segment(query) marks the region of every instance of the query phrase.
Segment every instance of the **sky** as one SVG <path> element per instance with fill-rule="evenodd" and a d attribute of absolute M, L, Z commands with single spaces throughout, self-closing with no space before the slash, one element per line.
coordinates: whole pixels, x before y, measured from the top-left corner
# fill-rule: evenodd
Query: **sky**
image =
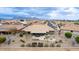
<path fill-rule="evenodd" d="M 33 18 L 46 19 L 55 19 L 68 20 L 78 20 L 79 18 L 79 7 L 0 7 L 0 18 L 3 19 L 17 19 L 17 18 L 19 19 L 22 18 L 20 19 L 24 18 L 22 19 L 27 18 Z"/>

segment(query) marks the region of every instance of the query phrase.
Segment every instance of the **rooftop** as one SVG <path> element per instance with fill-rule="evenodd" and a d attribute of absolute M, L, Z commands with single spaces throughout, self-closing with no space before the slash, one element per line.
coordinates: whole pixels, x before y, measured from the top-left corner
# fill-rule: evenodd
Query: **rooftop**
<path fill-rule="evenodd" d="M 23 25 L 14 25 L 10 24 L 12 25 L 0 25 L 0 31 L 7 31 L 18 30 L 24 27 Z"/>
<path fill-rule="evenodd" d="M 46 24 L 35 23 L 35 25 L 33 22 L 33 24 L 23 29 L 24 31 L 28 31 L 32 33 L 45 33 L 50 31 L 54 31 L 54 29 L 50 27 Z"/>
<path fill-rule="evenodd" d="M 72 23 L 68 23 L 61 27 L 62 30 L 68 30 L 79 31 L 79 25 L 77 25 Z"/>

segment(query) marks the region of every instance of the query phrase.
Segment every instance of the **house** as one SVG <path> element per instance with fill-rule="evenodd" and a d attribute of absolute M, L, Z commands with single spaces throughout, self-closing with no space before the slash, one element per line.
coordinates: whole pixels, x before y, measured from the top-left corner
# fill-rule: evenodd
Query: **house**
<path fill-rule="evenodd" d="M 55 29 L 49 26 L 48 26 L 47 21 L 45 22 L 44 21 L 37 21 L 37 20 L 33 20 L 33 21 L 27 21 L 27 24 L 26 23 L 24 23 L 25 25 L 23 25 L 23 23 L 22 24 L 17 24 L 17 22 L 11 21 L 11 22 L 6 21 L 6 22 L 0 24 L 0 34 L 11 34 L 12 33 L 17 33 L 16 35 L 12 36 L 13 37 L 17 36 L 17 34 L 19 35 L 18 37 L 21 38 L 21 39 L 26 41 L 26 45 L 28 45 L 28 44 L 32 44 L 32 46 L 34 45 L 35 47 L 37 43 L 37 46 L 39 46 L 41 43 L 43 47 L 43 45 L 47 44 L 47 45 L 50 45 L 51 43 L 55 42 L 55 40 L 51 34 L 53 34 L 55 30 Z M 25 35 L 23 37 L 20 37 L 20 34 Z M 8 23 L 7 25 L 6 23 Z M 14 23 L 12 24 L 12 23 Z M 14 40 L 13 38 L 12 38 Z M 26 21 L 25 22 L 26 22 Z M 4 23 L 5 23 L 5 24 Z M 15 23 L 16 23 L 16 24 Z M 8 37 L 8 36 L 7 36 Z M 51 37 L 50 37 L 51 36 Z M 17 38 L 17 37 L 16 37 Z M 18 39 L 17 39 L 18 40 Z M 27 41 L 26 40 L 27 40 Z"/>
<path fill-rule="evenodd" d="M 25 27 L 22 25 L 15 25 L 9 24 L 11 25 L 5 24 L 6 25 L 3 24 L 1 25 L 0 26 L 0 33 L 7 33 L 18 32 L 21 28 Z"/>
<path fill-rule="evenodd" d="M 67 23 L 61 27 L 61 30 L 65 32 L 67 31 L 72 32 L 78 34 L 79 34 L 79 25 L 77 25 L 73 23 Z"/>
<path fill-rule="evenodd" d="M 34 23 L 29 26 L 24 28 L 23 31 L 29 32 L 32 33 L 38 33 L 36 34 L 41 33 L 39 34 L 46 33 L 52 31 L 54 31 L 54 29 L 50 27 L 46 24 Z"/>
<path fill-rule="evenodd" d="M 31 36 L 32 34 L 32 39 L 44 40 L 45 36 L 43 36 L 49 33 L 53 33 L 54 31 L 54 29 L 50 27 L 46 24 L 41 23 L 37 22 L 33 23 L 32 24 L 28 26 L 21 30 L 24 31 L 30 34 Z M 39 37 L 40 37 L 40 38 L 39 39 Z M 42 38 L 41 39 L 41 37 L 42 37 Z"/>

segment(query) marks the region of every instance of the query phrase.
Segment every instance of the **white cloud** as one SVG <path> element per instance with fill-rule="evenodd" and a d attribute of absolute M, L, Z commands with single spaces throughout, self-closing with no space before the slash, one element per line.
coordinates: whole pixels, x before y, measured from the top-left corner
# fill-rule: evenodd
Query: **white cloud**
<path fill-rule="evenodd" d="M 22 12 L 17 12 L 13 14 L 23 16 L 24 15 L 25 16 L 30 15 L 28 13 L 24 12 L 20 11 Z"/>
<path fill-rule="evenodd" d="M 58 18 L 60 18 L 58 17 L 62 14 L 58 13 L 61 11 L 58 9 L 53 11 L 52 11 L 46 15 L 50 16 L 51 20 L 53 17 L 53 19 Z"/>
<path fill-rule="evenodd" d="M 0 8 L 0 14 L 7 14 L 18 15 L 19 16 L 20 15 L 21 16 L 26 15 L 24 16 L 29 15 L 29 14 L 24 11 L 26 10 L 17 10 L 13 8 L 3 7 L 4 8 Z M 16 13 L 16 11 L 17 11 L 17 12 Z"/>
<path fill-rule="evenodd" d="M 58 19 L 71 19 L 69 20 L 73 19 L 71 20 L 78 19 L 79 19 L 79 10 L 73 7 L 68 8 L 64 8 L 60 7 L 62 8 L 57 8 L 57 10 L 52 11 L 49 13 L 47 14 L 51 17 L 49 18 Z M 61 11 L 62 12 L 64 13 L 62 14 Z M 66 13 L 68 14 L 64 14 L 65 13 Z"/>
<path fill-rule="evenodd" d="M 51 9 L 53 10 L 51 10 L 38 8 L 26 8 L 20 9 L 16 8 L 18 9 L 14 8 L 12 8 L 8 7 L 10 8 L 6 7 L 7 8 L 4 7 L 2 8 L 0 8 L 0 14 L 4 14 L 8 15 L 6 14 L 13 15 L 22 16 L 29 17 L 27 16 L 31 17 L 30 16 L 41 18 L 48 18 L 53 19 L 51 18 L 56 19 L 78 19 L 79 17 L 79 9 L 72 7 L 67 7 L 69 8 L 65 7 L 59 7 L 57 8 L 56 6 L 56 10 Z"/>
<path fill-rule="evenodd" d="M 58 15 L 59 17 L 59 13 L 55 12 L 51 11 L 53 12 L 47 14 L 49 17 L 50 15 L 51 20 L 53 18 L 57 18 Z"/>
<path fill-rule="evenodd" d="M 79 13 L 78 9 L 74 8 L 69 8 L 64 10 L 65 12 L 69 12 L 73 14 Z"/>

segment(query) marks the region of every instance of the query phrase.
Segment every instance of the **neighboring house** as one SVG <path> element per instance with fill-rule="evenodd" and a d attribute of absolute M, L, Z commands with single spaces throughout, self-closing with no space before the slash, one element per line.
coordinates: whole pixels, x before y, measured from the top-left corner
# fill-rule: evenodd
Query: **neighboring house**
<path fill-rule="evenodd" d="M 2 25 L 4 24 L 0 25 L 0 33 L 8 33 L 17 32 L 22 28 L 25 26 L 21 25 L 11 25 L 13 24 L 9 25 Z"/>
<path fill-rule="evenodd" d="M 78 25 L 71 23 L 67 23 L 61 27 L 61 30 L 65 32 L 70 31 L 68 32 L 72 32 L 76 34 L 79 34 L 79 25 Z"/>

